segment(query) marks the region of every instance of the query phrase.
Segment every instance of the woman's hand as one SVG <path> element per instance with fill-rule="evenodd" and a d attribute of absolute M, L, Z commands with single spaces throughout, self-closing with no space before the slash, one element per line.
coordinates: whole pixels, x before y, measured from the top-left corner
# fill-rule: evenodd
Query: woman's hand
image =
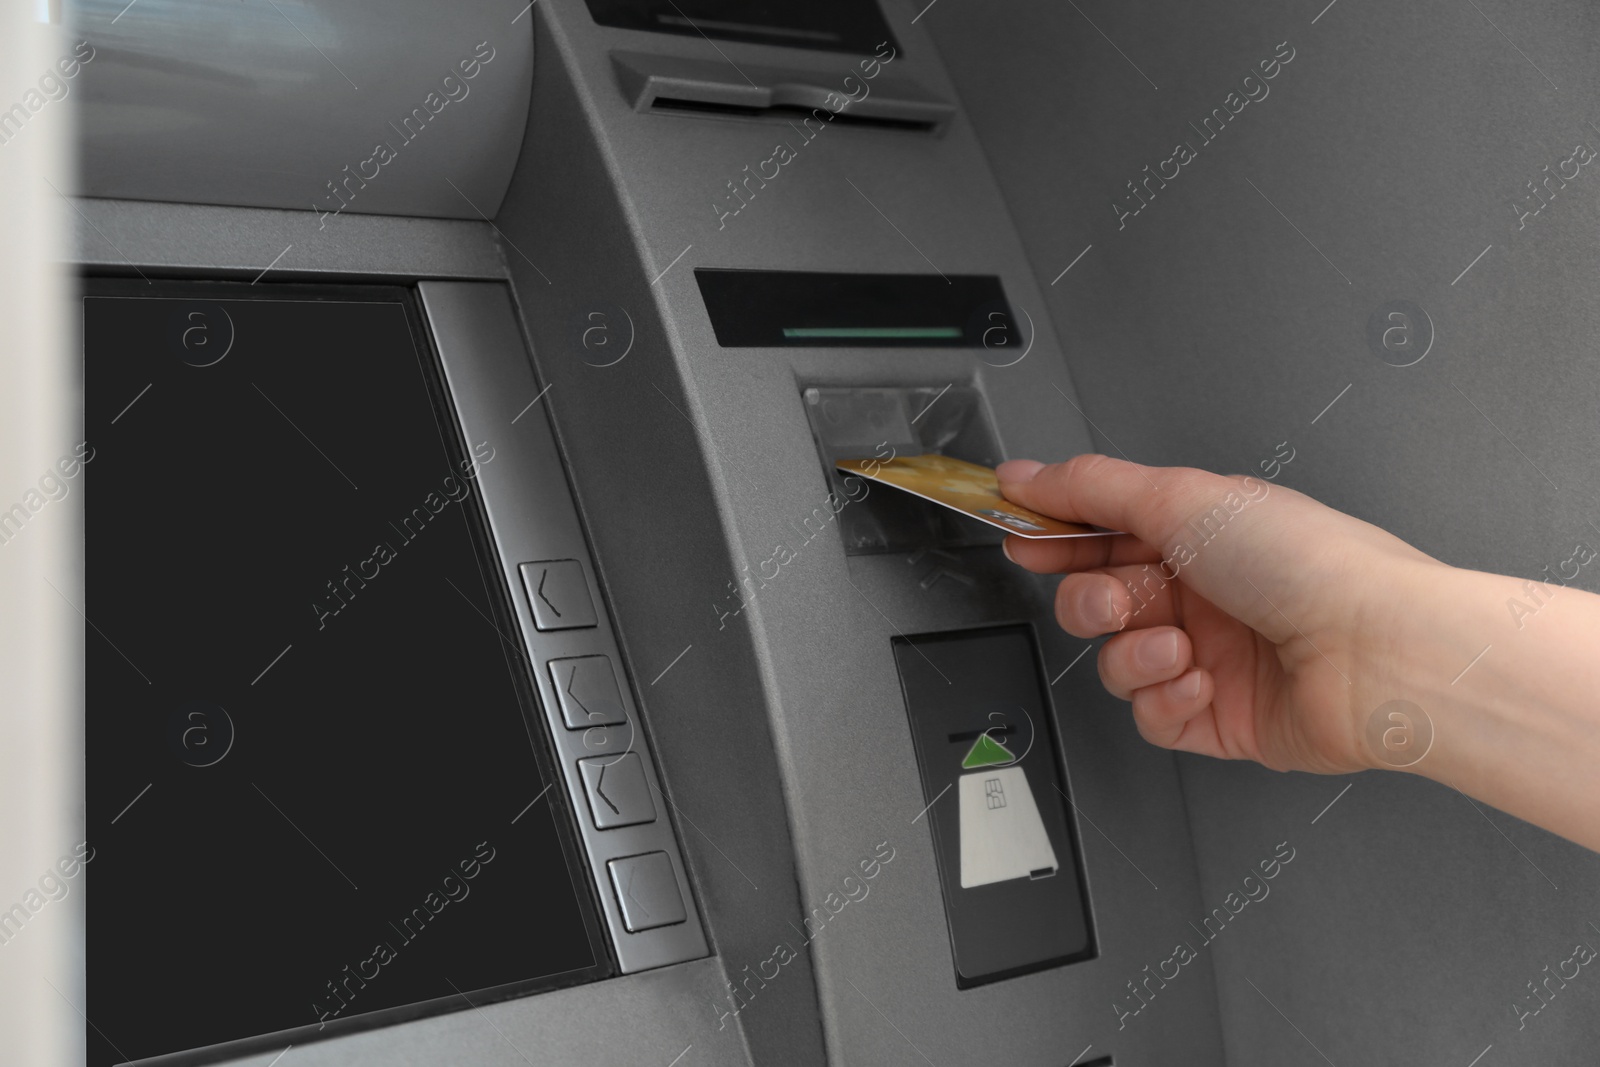
<path fill-rule="evenodd" d="M 1140 734 L 1159 746 L 1223 758 L 1249 758 L 1276 769 L 1336 773 L 1387 767 L 1427 776 L 1595 850 L 1600 845 L 1600 598 L 1557 579 L 1524 580 L 1449 567 L 1376 527 L 1259 479 L 1225 477 L 1193 469 L 1145 467 L 1095 454 L 1051 466 L 1020 460 L 999 467 L 1000 487 L 1009 499 L 1045 514 L 1127 532 L 1122 535 L 1063 540 L 1006 539 L 1007 555 L 1037 573 L 1066 573 L 1055 600 L 1057 617 L 1067 632 L 1086 638 L 1115 633 L 1100 652 L 1099 672 L 1109 691 L 1130 701 Z M 1568 563 L 1597 557 L 1579 542 Z"/>
<path fill-rule="evenodd" d="M 1011 500 L 1047 515 L 1127 531 L 1124 535 L 1062 540 L 1007 539 L 1004 550 L 1013 561 L 1036 573 L 1066 573 L 1056 597 L 1056 618 L 1067 632 L 1086 639 L 1115 632 L 1099 653 L 1099 672 L 1108 691 L 1132 703 L 1134 720 L 1145 739 L 1164 747 L 1223 758 L 1255 760 L 1275 769 L 1340 773 L 1379 765 L 1365 741 L 1366 720 L 1388 698 L 1384 687 L 1407 671 L 1398 650 L 1406 645 L 1405 592 L 1450 569 L 1382 530 L 1258 478 L 1225 477 L 1194 469 L 1146 467 L 1094 454 L 1051 466 L 1019 459 L 998 468 L 1002 491 Z"/>

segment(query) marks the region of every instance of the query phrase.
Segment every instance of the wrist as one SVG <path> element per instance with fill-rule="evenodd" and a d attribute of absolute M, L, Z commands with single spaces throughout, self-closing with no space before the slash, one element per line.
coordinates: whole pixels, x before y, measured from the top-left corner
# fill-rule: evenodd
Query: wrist
<path fill-rule="evenodd" d="M 1600 823 L 1594 759 L 1600 744 L 1600 722 L 1593 708 L 1593 695 L 1600 690 L 1600 661 L 1592 654 L 1600 634 L 1600 597 L 1577 589 L 1452 568 L 1432 577 L 1430 599 L 1417 601 L 1406 637 L 1409 648 L 1399 658 L 1407 677 L 1395 680 L 1401 697 L 1417 708 L 1417 744 L 1401 767 L 1380 748 L 1373 752 L 1377 765 L 1419 774 L 1594 848 Z"/>
<path fill-rule="evenodd" d="M 1438 592 L 1427 610 L 1419 612 L 1423 632 L 1413 635 L 1419 647 L 1415 663 L 1414 699 L 1425 711 L 1434 739 L 1427 757 L 1404 769 L 1464 789 L 1482 761 L 1514 744 L 1512 733 L 1517 727 L 1517 705 L 1524 694 L 1515 679 L 1526 653 L 1525 638 L 1513 625 L 1505 603 L 1517 584 L 1513 578 L 1452 568 L 1438 582 Z"/>
<path fill-rule="evenodd" d="M 1453 696 L 1451 682 L 1485 643 L 1472 644 L 1490 621 L 1481 606 L 1490 602 L 1471 580 L 1472 573 L 1420 556 L 1396 561 L 1376 576 L 1355 620 L 1356 650 L 1350 672 L 1352 737 L 1359 769 L 1398 770 L 1427 774 L 1440 762 L 1437 746 L 1441 717 L 1450 718 L 1443 708 Z"/>

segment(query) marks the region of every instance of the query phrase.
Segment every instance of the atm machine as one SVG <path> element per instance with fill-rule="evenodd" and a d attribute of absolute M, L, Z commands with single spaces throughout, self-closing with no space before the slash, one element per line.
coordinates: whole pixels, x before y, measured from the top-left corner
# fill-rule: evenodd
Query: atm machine
<path fill-rule="evenodd" d="M 1484 171 L 1515 173 L 1512 122 L 1550 103 L 1483 15 L 1579 84 L 1596 43 L 1552 32 L 1582 15 L 1569 3 L 1538 13 L 1237 4 L 1201 12 L 1084 4 L 726 3 L 715 0 L 468 0 L 453 4 L 67 0 L 80 127 L 73 261 L 82 274 L 86 672 L 86 1061 L 91 1064 L 1020 1064 L 1048 1066 L 1532 1061 L 1593 1046 L 1598 991 L 1573 988 L 1521 1031 L 1505 1008 L 1594 919 L 1600 864 L 1587 852 L 1421 782 L 1363 774 L 1343 782 L 1178 757 L 1145 744 L 1095 676 L 1093 647 L 1054 626 L 1051 581 L 1008 564 L 997 532 L 837 471 L 836 460 L 934 452 L 983 464 L 1099 452 L 1241 470 L 1275 456 L 1284 481 L 1388 526 L 1454 563 L 1514 571 L 1577 535 L 1593 501 L 1551 493 L 1466 405 L 1442 408 L 1445 381 L 1493 408 L 1495 428 L 1580 485 L 1593 375 L 1491 401 L 1518 376 L 1490 352 L 1523 339 L 1545 382 L 1575 370 L 1592 299 L 1535 314 L 1532 293 L 1595 263 L 1592 242 L 1509 230 Z M 1408 375 L 1362 339 L 1370 309 L 1400 298 L 1431 309 L 1440 350 Z M 1477 130 L 1428 129 L 1455 55 L 1493 75 Z M 1280 66 L 1269 95 L 1207 127 L 1208 104 L 1263 59 Z M 1573 435 L 1547 448 L 1522 403 L 1555 408 Z M 1271 866 L 1270 891 L 1233 909 L 1242 877 Z M 1174 178 L 1170 139 L 1207 137 Z M 1503 260 L 1447 277 L 1491 240 Z M 1598 215 L 1574 190 L 1572 224 Z"/>

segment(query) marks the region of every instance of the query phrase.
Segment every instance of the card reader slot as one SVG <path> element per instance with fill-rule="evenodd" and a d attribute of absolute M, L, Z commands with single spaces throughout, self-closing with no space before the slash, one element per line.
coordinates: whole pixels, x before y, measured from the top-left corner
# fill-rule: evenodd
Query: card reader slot
<path fill-rule="evenodd" d="M 837 525 L 847 555 L 893 552 L 917 553 L 998 544 L 1005 536 L 999 529 L 888 487 L 874 486 L 859 476 L 844 474 L 835 467 L 835 460 L 941 453 L 992 467 L 1002 459 L 981 395 L 971 386 L 950 383 L 942 387 L 810 387 L 803 390 L 803 399 L 824 474 L 837 506 Z"/>

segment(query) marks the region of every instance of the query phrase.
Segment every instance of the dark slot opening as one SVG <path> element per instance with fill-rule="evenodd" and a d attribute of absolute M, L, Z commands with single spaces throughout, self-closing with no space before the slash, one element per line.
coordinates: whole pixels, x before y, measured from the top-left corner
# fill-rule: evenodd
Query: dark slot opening
<path fill-rule="evenodd" d="M 597 24 L 625 29 L 687 35 L 704 40 L 719 39 L 868 55 L 886 48 L 900 49 L 877 3 L 858 0 L 808 0 L 804 4 L 787 0 L 586 0 L 591 16 Z"/>
<path fill-rule="evenodd" d="M 651 110 L 707 114 L 747 118 L 802 119 L 813 117 L 813 111 L 827 109 L 812 109 L 794 105 L 778 105 L 759 107 L 681 98 L 657 96 L 651 102 Z M 892 129 L 927 133 L 937 129 L 938 123 L 934 121 L 870 116 L 840 112 L 830 115 L 829 124 Z"/>
<path fill-rule="evenodd" d="M 757 347 L 956 348 L 984 350 L 1015 342 L 1015 327 L 999 278 L 992 275 L 891 274 L 696 268 L 694 272 L 719 345 L 725 348 Z"/>

